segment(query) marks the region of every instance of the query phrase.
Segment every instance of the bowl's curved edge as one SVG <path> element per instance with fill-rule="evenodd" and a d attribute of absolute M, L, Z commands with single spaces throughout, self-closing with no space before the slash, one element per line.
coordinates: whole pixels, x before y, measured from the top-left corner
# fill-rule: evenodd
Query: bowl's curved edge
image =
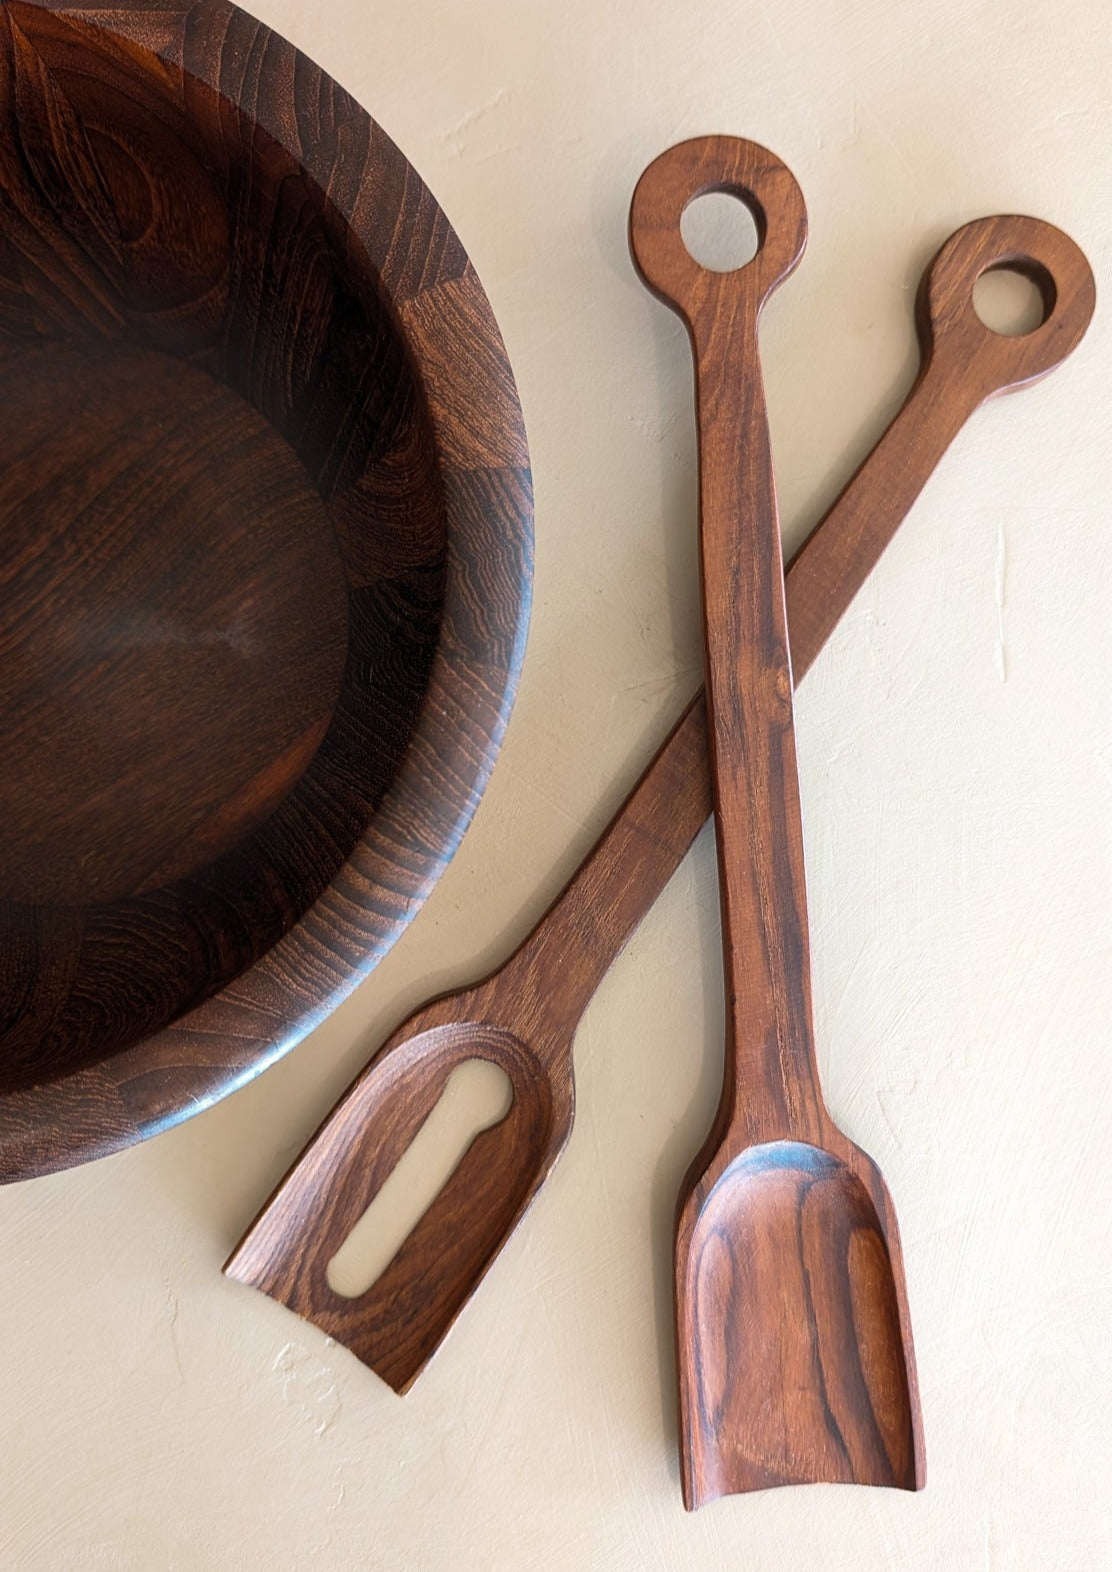
<path fill-rule="evenodd" d="M 96 1159 L 180 1123 L 253 1079 L 314 1029 L 371 971 L 416 913 L 458 847 L 493 769 L 515 695 L 531 608 L 533 517 L 531 476 L 523 420 L 508 357 L 487 298 L 447 218 L 405 157 L 350 95 L 288 41 L 225 0 L 115 0 L 105 4 L 22 0 L 147 51 L 248 108 L 260 126 L 293 151 L 342 214 L 379 273 L 419 371 L 441 454 L 448 523 L 448 554 L 442 632 L 410 747 L 367 832 L 328 889 L 276 946 L 221 992 L 145 1041 L 69 1078 L 8 1096 L 0 1106 L 0 1184 L 30 1178 Z"/>

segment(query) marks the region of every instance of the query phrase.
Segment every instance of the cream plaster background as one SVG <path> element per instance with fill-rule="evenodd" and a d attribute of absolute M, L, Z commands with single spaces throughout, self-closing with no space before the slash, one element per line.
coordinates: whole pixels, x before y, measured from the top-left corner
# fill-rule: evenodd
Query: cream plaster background
<path fill-rule="evenodd" d="M 492 786 L 453 866 L 404 941 L 345 1008 L 262 1080 L 173 1133 L 103 1163 L 0 1192 L 0 1569 L 66 1569 L 669 1569 L 736 1567 L 1095 1572 L 1112 1566 L 1112 706 L 1112 314 L 1112 47 L 1101 0 L 933 0 L 932 4 L 630 0 L 255 1 L 254 9 L 353 89 L 422 171 L 470 248 L 509 343 L 530 431 L 537 495 L 536 608 L 519 701 Z M 586 850 L 699 679 L 690 372 L 682 330 L 635 281 L 625 249 L 627 203 L 638 171 L 669 142 L 708 129 L 750 134 L 781 153 L 806 191 L 813 236 L 804 265 L 767 310 L 762 340 L 786 541 L 796 544 L 881 429 L 913 370 L 912 293 L 923 263 L 956 224 L 991 211 L 1030 211 L 1069 229 L 1091 256 L 1103 302 L 1083 347 L 1053 378 L 976 416 L 804 686 L 797 706 L 822 1069 L 834 1115 L 882 1164 L 900 1211 L 922 1387 L 930 1480 L 923 1496 L 823 1487 L 728 1499 L 691 1518 L 680 1507 L 671 1390 L 669 1239 L 673 1194 L 715 1106 L 722 1054 L 713 851 L 705 834 L 600 991 L 577 1038 L 580 1117 L 564 1161 L 437 1359 L 406 1400 L 274 1303 L 221 1278 L 220 1261 L 317 1120 L 392 1024 L 434 989 L 471 978 L 502 957 Z"/>

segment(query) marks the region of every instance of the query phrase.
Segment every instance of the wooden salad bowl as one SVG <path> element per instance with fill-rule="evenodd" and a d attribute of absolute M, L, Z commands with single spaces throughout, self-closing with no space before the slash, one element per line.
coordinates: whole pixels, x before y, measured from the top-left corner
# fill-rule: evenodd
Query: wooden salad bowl
<path fill-rule="evenodd" d="M 513 379 L 491 310 L 456 234 L 403 155 L 343 90 L 282 38 L 221 0 L 112 0 L 111 6 L 0 0 L 0 1179 L 21 1179 L 93 1158 L 164 1129 L 244 1083 L 300 1039 L 364 977 L 408 923 L 452 855 L 482 793 L 501 739 L 522 657 L 531 586 L 532 507 L 526 443 Z"/>

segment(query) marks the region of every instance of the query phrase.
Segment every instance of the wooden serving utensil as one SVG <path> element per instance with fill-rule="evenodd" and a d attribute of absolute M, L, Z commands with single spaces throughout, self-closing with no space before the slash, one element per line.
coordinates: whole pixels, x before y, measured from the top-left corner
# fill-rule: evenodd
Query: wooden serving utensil
<path fill-rule="evenodd" d="M 645 284 L 682 316 L 690 334 L 695 363 L 709 752 L 715 813 L 727 999 L 725 1091 L 711 1135 L 685 1180 L 678 1213 L 674 1261 L 683 1494 L 689 1509 L 727 1493 L 820 1480 L 919 1488 L 924 1480 L 922 1425 L 900 1246 L 893 1205 L 878 1166 L 836 1128 L 822 1100 L 814 1046 L 802 828 L 779 526 L 757 339 L 758 316 L 769 295 L 794 270 L 806 242 L 806 213 L 797 183 L 779 159 L 754 143 L 721 137 L 681 143 L 653 162 L 636 187 L 631 212 L 631 246 Z M 759 234 L 754 260 L 731 272 L 712 272 L 695 262 L 681 240 L 680 217 L 691 200 L 710 190 L 729 191 L 751 206 Z"/>
<path fill-rule="evenodd" d="M 228 1275 L 262 1290 L 343 1343 L 400 1393 L 408 1389 L 443 1339 L 543 1184 L 570 1135 L 574 1114 L 572 1047 L 579 1019 L 609 966 L 672 876 L 711 811 L 704 700 L 701 692 L 688 707 L 617 814 L 555 902 L 507 962 L 487 979 L 422 1006 L 400 1026 L 340 1100 L 249 1228 L 224 1268 Z M 795 681 L 802 679 L 962 424 L 984 400 L 1045 376 L 1069 354 L 1083 335 L 1093 310 L 1093 278 L 1079 249 L 1061 232 L 1035 219 L 999 216 L 967 225 L 948 240 L 924 274 L 919 299 L 920 372 L 900 412 L 790 564 L 785 580 Z M 359 1298 L 343 1298 L 327 1284 L 327 1266 L 409 1147 L 458 1066 L 478 1057 L 500 1064 L 512 1082 L 513 1106 L 501 1123 L 479 1134 L 381 1277 Z M 1040 283 L 1048 314 L 1043 326 L 1025 337 L 1002 337 L 985 330 L 971 308 L 973 282 L 986 268 L 1004 264 L 1029 273 Z"/>

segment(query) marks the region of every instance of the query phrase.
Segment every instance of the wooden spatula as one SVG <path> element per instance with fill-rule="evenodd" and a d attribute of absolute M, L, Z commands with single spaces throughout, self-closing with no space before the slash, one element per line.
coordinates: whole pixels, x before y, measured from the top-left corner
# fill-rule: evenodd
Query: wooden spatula
<path fill-rule="evenodd" d="M 687 323 L 695 359 L 708 728 L 722 906 L 727 1008 L 726 1086 L 716 1126 L 685 1182 L 676 1228 L 675 1282 L 681 1442 L 685 1501 L 690 1508 L 727 1493 L 822 1479 L 918 1488 L 924 1476 L 920 1410 L 900 1247 L 893 1208 L 879 1168 L 835 1127 L 823 1103 L 815 1060 L 802 832 L 779 526 L 757 342 L 758 315 L 771 292 L 794 269 L 806 241 L 806 215 L 799 187 L 781 161 L 752 142 L 713 137 L 677 145 L 652 163 L 637 186 L 631 212 L 631 247 L 645 282 Z M 756 257 L 732 273 L 713 273 L 695 262 L 682 242 L 679 219 L 690 200 L 709 190 L 730 191 L 752 208 L 759 232 Z"/>
<path fill-rule="evenodd" d="M 340 1100 L 243 1237 L 224 1269 L 228 1275 L 262 1290 L 343 1343 L 398 1391 L 406 1391 L 439 1345 L 545 1181 L 570 1135 L 574 1114 L 572 1046 L 579 1018 L 612 961 L 668 881 L 711 811 L 703 698 L 691 703 L 622 807 L 553 905 L 506 963 L 487 979 L 424 1005 L 399 1027 Z M 985 399 L 1046 375 L 1072 350 L 1085 331 L 1093 306 L 1092 274 L 1077 247 L 1061 232 L 1034 219 L 1000 217 L 977 221 L 952 235 L 923 276 L 918 320 L 922 358 L 919 376 L 899 414 L 787 569 L 787 593 L 794 679 L 801 680 L 962 424 Z M 514 1104 L 500 1124 L 479 1134 L 380 1278 L 358 1297 L 346 1298 L 328 1285 L 328 1265 L 409 1147 L 458 1066 L 476 1057 L 494 1061 L 512 1082 Z M 972 282 L 987 267 L 1007 263 L 1031 272 L 1044 287 L 1049 312 L 1044 326 L 1024 338 L 1001 338 L 982 327 L 971 309 Z"/>
<path fill-rule="evenodd" d="M 681 1190 L 676 1228 L 675 1287 L 682 1477 L 689 1509 L 727 1493 L 814 1480 L 921 1488 L 925 1475 L 921 1416 L 900 1244 L 891 1198 L 877 1165 L 835 1126 L 822 1100 L 813 1040 L 807 914 L 789 653 L 776 500 L 757 344 L 757 319 L 768 296 L 795 266 L 805 242 L 806 216 L 798 185 L 778 159 L 757 145 L 724 137 L 684 143 L 658 158 L 639 181 L 631 211 L 631 245 L 644 280 L 687 324 L 695 358 L 709 745 L 722 903 L 728 1034 L 725 1085 L 717 1119 Z M 959 381 L 964 357 L 986 346 L 985 370 L 1006 364 L 1013 345 L 982 327 L 973 309 L 971 279 L 992 266 L 1012 266 L 1034 277 L 1043 296 L 1044 322 L 1020 344 L 1032 372 L 1054 341 L 1054 277 L 1026 251 L 1026 240 L 1042 241 L 1086 324 L 1096 298 L 1089 266 L 1067 237 L 1029 220 L 998 219 L 958 231 L 929 269 L 919 308 L 936 331 L 935 360 L 951 387 Z M 731 192 L 751 207 L 759 233 L 756 257 L 733 273 L 713 273 L 695 263 L 681 241 L 680 218 L 690 201 L 710 190 Z M 943 396 L 931 409 L 943 428 L 954 405 Z"/>

